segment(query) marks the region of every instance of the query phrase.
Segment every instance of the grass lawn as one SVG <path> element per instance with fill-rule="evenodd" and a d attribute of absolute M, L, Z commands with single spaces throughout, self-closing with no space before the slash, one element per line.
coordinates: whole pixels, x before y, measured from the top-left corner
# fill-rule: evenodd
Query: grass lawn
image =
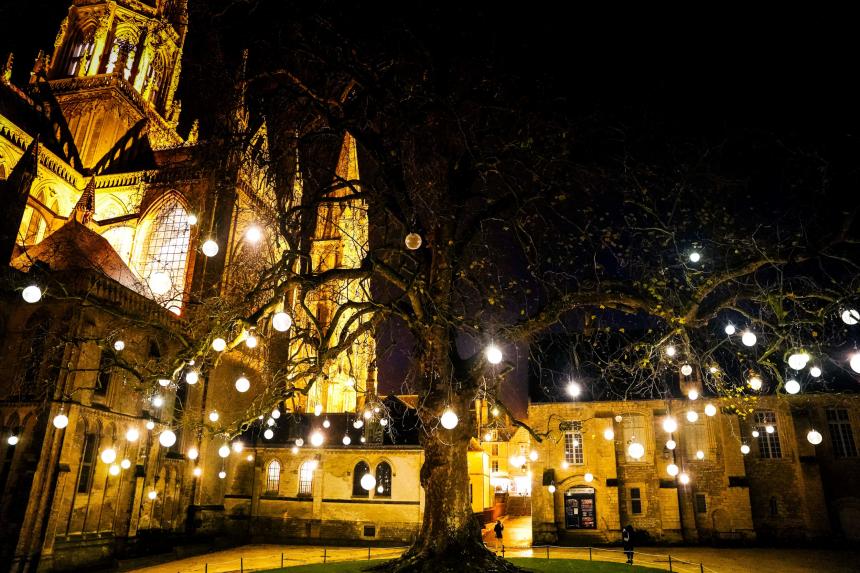
<path fill-rule="evenodd" d="M 530 571 L 538 572 L 567 573 L 645 573 L 665 570 L 636 566 L 631 567 L 624 564 L 577 560 L 562 559 L 512 558 L 511 562 Z M 334 562 L 326 564 L 303 565 L 269 570 L 264 573 L 282 572 L 287 573 L 359 573 L 370 565 L 384 562 L 386 560 L 374 560 L 370 561 Z"/>

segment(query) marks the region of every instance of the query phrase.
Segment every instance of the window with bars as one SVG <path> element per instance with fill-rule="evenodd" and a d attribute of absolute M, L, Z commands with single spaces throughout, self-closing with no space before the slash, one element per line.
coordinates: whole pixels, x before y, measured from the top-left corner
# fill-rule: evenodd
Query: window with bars
<path fill-rule="evenodd" d="M 571 430 L 565 432 L 564 439 L 565 439 L 564 450 L 564 459 L 568 464 L 579 465 L 584 464 L 581 428 L 581 421 L 571 422 Z"/>
<path fill-rule="evenodd" d="M 379 497 L 391 497 L 392 479 L 392 471 L 390 465 L 386 462 L 382 462 L 376 466 L 376 495 Z"/>
<path fill-rule="evenodd" d="M 317 465 L 316 461 L 307 461 L 300 466 L 299 475 L 299 485 L 298 496 L 311 496 L 313 488 L 313 475 Z"/>
<path fill-rule="evenodd" d="M 829 408 L 826 413 L 833 448 L 834 456 L 843 458 L 857 456 L 857 450 L 847 409 Z"/>
<path fill-rule="evenodd" d="M 642 507 L 641 488 L 630 488 L 630 506 L 632 514 L 642 514 Z"/>
<path fill-rule="evenodd" d="M 622 425 L 623 435 L 623 441 L 625 452 L 626 462 L 637 462 L 647 460 L 647 456 L 637 459 L 631 456 L 629 452 L 629 446 L 631 442 L 635 441 L 645 446 L 646 442 L 644 419 L 643 415 L 633 414 L 628 414 L 623 417 Z"/>
<path fill-rule="evenodd" d="M 776 459 L 781 458 L 781 449 L 776 416 L 773 411 L 756 411 L 754 420 L 756 427 L 759 432 L 758 443 L 760 457 L 764 459 Z M 771 427 L 771 431 L 767 430 Z"/>
<path fill-rule="evenodd" d="M 281 466 L 278 460 L 272 460 L 267 467 L 266 480 L 266 493 L 277 494 L 279 489 Z"/>
<path fill-rule="evenodd" d="M 148 281 L 157 272 L 168 274 L 170 281 L 170 287 L 167 293 L 160 297 L 170 300 L 159 300 L 164 307 L 171 309 L 180 309 L 182 304 L 182 294 L 184 290 L 186 274 L 186 267 L 190 237 L 190 228 L 187 211 L 176 197 L 171 197 L 160 207 L 153 220 L 146 242 L 141 263 L 140 274 Z"/>
<path fill-rule="evenodd" d="M 85 438 L 79 473 L 77 493 L 88 493 L 91 488 L 98 442 L 98 435 L 93 433 L 87 433 Z"/>
<path fill-rule="evenodd" d="M 363 476 L 369 473 L 369 467 L 367 463 L 360 461 L 355 465 L 353 473 L 353 488 L 352 495 L 355 497 L 368 497 L 369 492 L 362 487 L 361 482 Z"/>

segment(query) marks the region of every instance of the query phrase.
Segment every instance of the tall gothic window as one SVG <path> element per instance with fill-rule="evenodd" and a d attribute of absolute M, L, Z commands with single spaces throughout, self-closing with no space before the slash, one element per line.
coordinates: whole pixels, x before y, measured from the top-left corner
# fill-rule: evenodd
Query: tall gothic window
<path fill-rule="evenodd" d="M 849 416 L 847 409 L 839 408 L 829 408 L 826 414 L 831 437 L 834 455 L 841 458 L 850 457 L 855 457 L 858 455 Z"/>
<path fill-rule="evenodd" d="M 314 460 L 304 462 L 300 467 L 299 474 L 299 485 L 298 496 L 313 496 L 313 478 L 314 472 L 317 466 L 317 462 Z"/>
<path fill-rule="evenodd" d="M 386 462 L 382 462 L 376 466 L 376 495 L 378 496 L 391 497 L 392 479 L 392 471 L 390 465 Z"/>
<path fill-rule="evenodd" d="M 110 74 L 117 70 L 121 70 L 125 79 L 130 79 L 135 57 L 135 51 L 133 43 L 129 39 L 117 38 L 111 50 L 106 68 L 106 73 Z"/>
<path fill-rule="evenodd" d="M 279 489 L 281 466 L 278 460 L 272 460 L 267 467 L 266 478 L 266 493 L 277 494 Z"/>
<path fill-rule="evenodd" d="M 69 76 L 75 76 L 82 72 L 85 73 L 86 69 L 81 69 L 87 65 L 92 56 L 94 45 L 92 34 L 85 36 L 79 34 L 71 49 L 69 56 L 67 71 Z"/>
<path fill-rule="evenodd" d="M 190 237 L 190 228 L 187 211 L 176 197 L 170 197 L 160 206 L 150 224 L 149 229 L 138 264 L 140 275 L 147 281 L 154 296 L 162 305 L 178 314 L 182 304 L 182 295 L 184 290 L 186 269 Z M 170 284 L 157 283 L 154 279 L 156 273 L 166 274 L 170 280 Z"/>
<path fill-rule="evenodd" d="M 352 495 L 355 497 L 368 497 L 368 491 L 361 486 L 361 480 L 364 475 L 368 474 L 370 470 L 368 465 L 365 461 L 360 461 L 355 465 L 353 473 L 353 488 Z"/>
<path fill-rule="evenodd" d="M 781 448 L 776 416 L 773 411 L 757 411 L 755 414 L 755 420 L 756 427 L 759 432 L 758 442 L 760 457 L 766 459 L 772 459 L 781 458 Z"/>
<path fill-rule="evenodd" d="M 89 493 L 95 468 L 96 455 L 98 443 L 98 435 L 95 433 L 87 433 L 85 436 L 83 450 L 79 472 L 77 493 Z"/>

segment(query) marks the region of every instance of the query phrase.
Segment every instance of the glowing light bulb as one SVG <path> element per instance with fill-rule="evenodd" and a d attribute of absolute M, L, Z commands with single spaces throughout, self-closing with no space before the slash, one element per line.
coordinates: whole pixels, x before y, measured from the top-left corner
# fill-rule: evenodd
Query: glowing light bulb
<path fill-rule="evenodd" d="M 763 385 L 761 378 L 757 376 L 754 376 L 749 379 L 748 383 L 751 389 L 757 391 L 761 389 Z"/>
<path fill-rule="evenodd" d="M 388 423 L 388 419 L 384 418 L 383 418 L 381 419 L 380 420 L 380 424 L 383 426 L 387 426 L 389 422 Z"/>
<path fill-rule="evenodd" d="M 225 350 L 227 345 L 226 341 L 222 338 L 218 337 L 212 341 L 212 348 L 217 352 L 221 352 Z"/>
<path fill-rule="evenodd" d="M 328 429 L 329 428 L 331 424 L 329 420 L 327 419 L 325 419 L 322 424 L 324 428 Z M 385 422 L 385 420 L 380 421 L 383 422 Z"/>
<path fill-rule="evenodd" d="M 503 359 L 503 354 L 501 350 L 497 345 L 491 345 L 486 348 L 485 352 L 485 356 L 487 360 L 490 364 L 496 365 L 500 363 Z"/>
<path fill-rule="evenodd" d="M 670 450 L 674 450 L 675 449 L 677 444 L 676 443 L 674 440 L 671 439 L 666 442 L 666 448 Z"/>
<path fill-rule="evenodd" d="M 254 458 L 252 454 L 248 454 L 247 458 L 246 456 L 246 461 L 251 462 L 252 462 Z"/>
<path fill-rule="evenodd" d="M 695 455 L 698 460 L 703 460 L 705 456 L 705 454 L 702 450 L 698 450 Z"/>
<path fill-rule="evenodd" d="M 164 405 L 164 401 L 163 397 L 159 395 L 154 395 L 151 401 L 153 406 L 157 408 L 159 408 L 163 406 Z"/>
<path fill-rule="evenodd" d="M 688 391 L 688 395 L 687 395 L 690 400 L 697 400 L 699 396 L 699 392 L 695 389 L 691 389 Z"/>
<path fill-rule="evenodd" d="M 860 312 L 856 309 L 846 309 L 841 313 L 841 317 L 844 323 L 852 326 L 858 324 L 860 321 Z"/>
<path fill-rule="evenodd" d="M 701 258 L 700 252 L 692 251 L 689 256 L 689 260 L 694 263 L 700 262 Z"/>
<path fill-rule="evenodd" d="M 671 357 L 675 356 L 677 351 L 675 347 L 671 345 L 670 345 L 665 348 L 665 352 L 667 356 Z"/>
<path fill-rule="evenodd" d="M 298 454 L 299 450 L 300 449 L 296 446 L 293 446 L 291 449 L 291 453 L 294 455 Z"/>
<path fill-rule="evenodd" d="M 451 430 L 455 428 L 458 424 L 459 419 L 456 413 L 448 407 L 443 413 L 440 419 L 442 426 L 446 429 Z"/>
<path fill-rule="evenodd" d="M 809 372 L 811 376 L 815 377 L 816 378 L 821 376 L 822 372 L 821 368 L 817 366 L 812 366 L 814 367 L 811 367 Z"/>
<path fill-rule="evenodd" d="M 246 377 L 242 376 L 237 379 L 236 380 L 234 385 L 236 390 L 241 393 L 247 392 L 250 388 L 250 381 Z"/>
<path fill-rule="evenodd" d="M 717 412 L 717 408 L 712 404 L 707 404 L 704 410 L 705 414 L 709 417 L 713 417 Z"/>
<path fill-rule="evenodd" d="M 745 331 L 742 335 L 741 340 L 745 346 L 750 347 L 754 346 L 757 342 L 757 336 L 753 332 L 749 331 Z"/>
<path fill-rule="evenodd" d="M 712 374 L 716 374 L 720 371 L 719 370 L 716 366 L 713 366 L 709 367 L 709 372 Z"/>
<path fill-rule="evenodd" d="M 198 467 L 195 467 L 192 472 L 195 477 L 200 477 L 202 474 L 202 468 Z"/>
<path fill-rule="evenodd" d="M 116 340 L 113 345 L 115 351 L 119 352 L 125 349 L 125 342 L 122 340 Z"/>
<path fill-rule="evenodd" d="M 298 447 L 302 447 L 304 444 L 304 440 L 301 438 L 297 438 L 295 441 L 295 445 Z"/>
<path fill-rule="evenodd" d="M 314 410 L 314 415 L 318 417 L 322 414 L 323 409 L 322 404 L 319 403 L 315 405 Z M 366 415 L 365 417 L 367 418 L 370 417 Z M 368 414 L 366 411 L 365 414 Z"/>
<path fill-rule="evenodd" d="M 274 436 L 274 432 L 270 429 L 266 429 L 263 434 L 264 438 L 268 440 L 271 440 Z"/>
<path fill-rule="evenodd" d="M 251 226 L 246 230 L 245 235 L 245 239 L 251 243 L 256 243 L 260 242 L 263 236 L 262 230 L 256 226 Z"/>
<path fill-rule="evenodd" d="M 788 363 L 791 368 L 795 370 L 801 370 L 806 367 L 807 364 L 810 359 L 810 355 L 805 352 L 791 354 L 788 359 Z"/>
<path fill-rule="evenodd" d="M 19 437 L 15 435 L 10 435 L 7 439 L 7 443 L 12 446 L 18 445 L 19 441 Z"/>
<path fill-rule="evenodd" d="M 355 429 L 359 429 L 363 427 L 364 423 L 361 419 L 356 419 L 353 424 L 353 426 Z"/>
<path fill-rule="evenodd" d="M 676 420 L 672 417 L 667 416 L 662 422 L 662 426 L 665 432 L 670 433 L 677 431 L 678 425 Z"/>
<path fill-rule="evenodd" d="M 196 214 L 190 213 L 192 214 L 188 214 L 187 219 L 189 225 L 196 225 L 198 221 L 198 216 L 197 218 Z"/>
<path fill-rule="evenodd" d="M 753 430 L 751 433 L 751 434 L 753 438 L 757 438 L 760 436 L 760 432 L 757 430 Z"/>
<path fill-rule="evenodd" d="M 766 433 L 771 434 L 775 433 L 775 427 L 771 425 L 766 425 L 765 428 Z"/>
<path fill-rule="evenodd" d="M 157 497 L 157 492 L 154 490 L 150 490 L 147 495 L 148 499 L 151 500 L 155 500 Z"/>
<path fill-rule="evenodd" d="M 22 294 L 23 299 L 28 303 L 32 304 L 38 302 L 42 297 L 42 291 L 37 285 L 31 285 L 23 289 Z"/>
<path fill-rule="evenodd" d="M 195 370 L 189 370 L 186 374 L 185 379 L 188 384 L 192 385 L 196 384 L 199 380 L 199 373 Z"/>
<path fill-rule="evenodd" d="M 690 479 L 689 475 L 685 472 L 681 473 L 678 477 L 679 482 L 683 485 L 686 485 L 690 483 Z"/>
<path fill-rule="evenodd" d="M 243 451 L 244 447 L 244 443 L 240 441 L 236 441 L 232 443 L 232 450 L 237 453 L 241 453 Z"/>
<path fill-rule="evenodd" d="M 856 353 L 851 356 L 850 361 L 850 366 L 853 371 L 860 374 L 860 353 Z"/>
<path fill-rule="evenodd" d="M 750 453 L 750 448 L 747 444 L 743 444 L 740 449 L 741 453 L 744 455 L 746 455 Z"/>
<path fill-rule="evenodd" d="M 498 408 L 494 407 L 491 412 L 491 414 L 495 417 L 499 416 L 499 412 Z"/>
<path fill-rule="evenodd" d="M 640 442 L 632 441 L 628 447 L 628 453 L 632 459 L 638 460 L 642 458 L 645 453 L 645 448 Z"/>
<path fill-rule="evenodd" d="M 259 341 L 256 335 L 250 332 L 245 339 L 245 343 L 247 347 L 252 349 L 258 346 Z"/>
<path fill-rule="evenodd" d="M 120 474 L 121 470 L 120 466 L 116 464 L 112 464 L 109 468 L 109 474 L 112 476 L 116 476 Z"/>
<path fill-rule="evenodd" d="M 162 379 L 158 379 L 158 383 L 161 387 L 165 387 L 169 386 L 170 382 L 170 380 L 169 379 L 161 378 Z"/>
<path fill-rule="evenodd" d="M 53 423 L 54 427 L 58 429 L 62 429 L 68 426 L 69 422 L 68 416 L 62 412 L 58 413 L 53 419 Z"/>
<path fill-rule="evenodd" d="M 793 379 L 789 379 L 791 380 L 786 381 L 784 387 L 786 392 L 793 395 L 799 393 L 801 388 L 799 382 Z"/>
<path fill-rule="evenodd" d="M 224 472 L 223 470 L 218 473 L 218 477 L 221 479 L 225 479 L 227 475 L 225 471 Z"/>
<path fill-rule="evenodd" d="M 213 423 L 218 421 L 220 417 L 219 413 L 217 411 L 213 410 L 208 415 L 208 419 Z"/>
<path fill-rule="evenodd" d="M 594 479 L 594 477 L 592 473 L 588 472 L 584 474 L 584 481 L 589 483 L 593 481 Z"/>
<path fill-rule="evenodd" d="M 229 446 L 226 444 L 224 444 L 219 448 L 218 453 L 220 457 L 225 458 L 229 456 L 231 450 Z"/>
<path fill-rule="evenodd" d="M 279 409 L 275 407 L 269 416 L 273 419 L 278 419 L 281 417 L 281 413 Z"/>
<path fill-rule="evenodd" d="M 219 246 L 213 239 L 207 239 L 203 244 L 201 249 L 204 255 L 208 257 L 213 257 L 217 255 L 219 251 Z"/>
<path fill-rule="evenodd" d="M 422 238 L 418 233 L 412 232 L 407 234 L 405 238 L 405 243 L 406 247 L 410 250 L 415 250 L 419 249 L 422 243 Z"/>
<path fill-rule="evenodd" d="M 736 328 L 735 326 L 731 324 L 727 324 L 724 330 L 727 335 L 734 335 L 736 332 Z"/>
<path fill-rule="evenodd" d="M 823 440 L 823 436 L 819 432 L 812 428 L 807 435 L 807 439 L 811 445 L 817 445 L 821 444 Z"/>
<path fill-rule="evenodd" d="M 563 460 L 561 464 L 562 469 L 568 469 L 570 464 L 565 460 Z"/>
<path fill-rule="evenodd" d="M 193 460 L 191 461 L 198 459 L 199 455 L 199 450 L 195 447 L 191 447 L 188 451 L 187 455 L 188 459 Z"/>
<path fill-rule="evenodd" d="M 120 467 L 125 470 L 129 469 L 131 466 L 131 461 L 128 459 L 123 459 L 120 463 Z"/>
<path fill-rule="evenodd" d="M 613 428 L 606 428 L 603 433 L 603 435 L 604 439 L 609 440 L 613 440 L 614 438 L 614 432 Z"/>
<path fill-rule="evenodd" d="M 674 477 L 678 475 L 680 471 L 678 466 L 676 464 L 672 463 L 667 466 L 666 470 L 668 475 Z"/>
<path fill-rule="evenodd" d="M 166 273 L 162 271 L 156 271 L 149 276 L 149 286 L 154 295 L 163 295 L 169 292 L 172 287 L 172 282 L 170 276 Z"/>
<path fill-rule="evenodd" d="M 310 442 L 313 447 L 320 447 L 324 441 L 324 437 L 323 433 L 319 431 L 316 431 L 311 434 L 310 438 Z"/>
<path fill-rule="evenodd" d="M 350 445 L 351 441 L 351 439 L 348 435 L 344 435 L 343 439 L 342 440 L 343 445 L 347 446 Z"/>
<path fill-rule="evenodd" d="M 581 385 L 574 381 L 570 381 L 567 385 L 566 389 L 569 396 L 575 398 L 579 396 L 581 392 Z"/>
<path fill-rule="evenodd" d="M 692 374 L 693 370 L 692 366 L 688 364 L 684 364 L 681 368 L 681 373 L 685 376 L 689 376 Z"/>
<path fill-rule="evenodd" d="M 539 455 L 537 451 L 535 450 L 531 450 L 529 454 L 529 459 L 533 462 L 538 460 Z"/>
<path fill-rule="evenodd" d="M 107 448 L 101 452 L 100 458 L 103 462 L 107 464 L 111 464 L 115 461 L 117 456 L 116 451 L 112 448 Z"/>
<path fill-rule="evenodd" d="M 168 429 L 159 434 L 159 443 L 164 447 L 169 447 L 173 446 L 176 442 L 176 436 L 174 432 Z"/>
<path fill-rule="evenodd" d="M 361 477 L 360 481 L 361 487 L 367 491 L 373 490 L 376 485 L 376 479 L 372 474 L 368 473 Z"/>
<path fill-rule="evenodd" d="M 154 421 L 150 420 L 148 420 L 145 425 L 146 429 L 148 430 L 152 430 L 155 428 L 155 424 Z"/>
<path fill-rule="evenodd" d="M 281 332 L 288 331 L 292 324 L 292 318 L 285 312 L 281 311 L 276 313 L 275 313 L 272 319 L 272 325 L 275 330 Z"/>
<path fill-rule="evenodd" d="M 623 418 L 623 416 L 619 414 L 614 417 L 615 422 L 620 423 L 622 422 Z"/>
<path fill-rule="evenodd" d="M 127 430 L 125 437 L 127 441 L 132 442 L 136 442 L 139 438 L 139 432 L 137 428 L 132 427 Z"/>
<path fill-rule="evenodd" d="M 699 417 L 697 413 L 693 410 L 689 410 L 688 412 L 687 410 L 686 416 L 687 420 L 691 423 L 695 423 L 698 419 Z"/>

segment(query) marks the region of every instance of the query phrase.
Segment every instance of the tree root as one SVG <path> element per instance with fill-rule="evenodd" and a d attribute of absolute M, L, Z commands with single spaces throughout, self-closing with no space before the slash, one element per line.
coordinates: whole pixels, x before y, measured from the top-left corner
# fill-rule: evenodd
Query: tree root
<path fill-rule="evenodd" d="M 526 570 L 517 567 L 508 561 L 496 555 L 482 546 L 472 544 L 468 547 L 450 548 L 443 554 L 434 554 L 428 551 L 409 551 L 399 558 L 364 570 L 382 573 L 522 573 Z"/>

